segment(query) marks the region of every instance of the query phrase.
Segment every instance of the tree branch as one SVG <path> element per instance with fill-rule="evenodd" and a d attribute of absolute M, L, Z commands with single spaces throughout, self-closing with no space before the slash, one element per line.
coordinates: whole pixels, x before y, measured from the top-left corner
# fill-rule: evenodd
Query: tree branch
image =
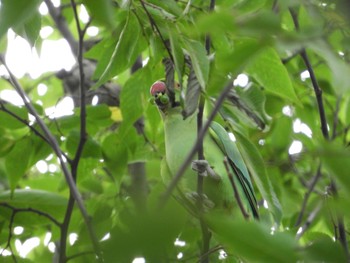
<path fill-rule="evenodd" d="M 322 176 L 321 169 L 321 163 L 318 167 L 317 172 L 310 184 L 310 187 L 309 185 L 308 190 L 305 195 L 304 198 L 301 210 L 299 214 L 296 222 L 294 226 L 297 227 L 301 224 L 302 219 L 305 212 L 306 206 L 310 196 L 314 189 L 318 181 L 321 177 Z"/>
<path fill-rule="evenodd" d="M 296 236 L 297 239 L 300 239 L 301 237 L 306 231 L 310 226 L 312 222 L 313 222 L 320 210 L 322 206 L 322 202 L 320 202 L 310 214 L 307 219 L 303 226 L 301 227 Z"/>
<path fill-rule="evenodd" d="M 12 112 L 6 108 L 4 103 L 0 100 L 0 110 L 4 111 L 5 112 L 17 120 L 22 123 L 26 126 L 35 134 L 43 140 L 50 145 L 50 143 L 47 138 L 43 135 L 36 129 L 28 123 L 29 122 L 23 119 L 19 116 Z"/>
<path fill-rule="evenodd" d="M 320 116 L 321 128 L 323 136 L 326 140 L 330 139 L 328 128 L 325 111 L 323 103 L 322 95 L 322 91 L 318 84 L 316 77 L 306 51 L 304 47 L 300 53 L 301 56 L 309 72 L 311 80 L 313 86 L 317 101 L 319 114 Z M 349 251 L 345 228 L 343 215 L 338 214 L 337 217 L 338 228 L 340 240 L 341 245 L 342 245 L 345 252 L 348 260 L 350 260 L 350 256 Z M 296 31 L 299 31 L 300 28 L 298 18 L 298 14 L 294 9 L 290 8 L 289 10 L 292 17 L 293 21 Z M 330 187 L 332 188 L 335 196 L 337 196 L 337 189 L 335 181 L 331 179 Z"/>
<path fill-rule="evenodd" d="M 51 1 L 52 0 L 44 0 L 50 14 L 56 25 L 58 30 L 60 31 L 62 35 L 67 41 L 71 49 L 71 50 L 75 57 L 78 55 L 78 43 L 73 36 L 64 18 L 61 13 L 60 8 L 55 8 Z"/>
<path fill-rule="evenodd" d="M 76 184 L 78 167 L 87 138 L 86 125 L 86 103 L 85 78 L 83 64 L 83 42 L 84 36 L 88 25 L 88 23 L 83 31 L 80 25 L 79 18 L 77 12 L 75 0 L 71 0 L 71 7 L 72 7 L 75 20 L 79 37 L 78 47 L 77 54 L 77 58 L 79 69 L 79 75 L 80 79 L 79 83 L 80 95 L 80 138 L 77 150 L 73 160 L 71 164 L 71 172 L 74 184 Z M 74 206 L 75 201 L 76 201 L 72 192 L 70 192 L 68 203 L 64 219 L 61 229 L 59 262 L 63 263 L 67 261 L 66 251 L 68 232 L 70 222 Z M 101 262 L 102 258 L 97 238 L 90 220 L 90 217 L 88 217 L 86 223 L 87 228 L 91 239 L 94 250 L 98 260 Z"/>
<path fill-rule="evenodd" d="M 56 226 L 60 227 L 61 225 L 61 223 L 52 216 L 49 214 L 36 209 L 30 207 L 26 208 L 17 208 L 7 203 L 0 203 L 0 206 L 5 207 L 10 209 L 16 213 L 23 212 L 30 212 L 46 218 L 56 225 Z"/>
<path fill-rule="evenodd" d="M 199 220 L 201 228 L 202 234 L 202 248 L 201 255 L 199 261 L 202 263 L 209 263 L 209 256 L 208 252 L 210 248 L 210 244 L 211 234 L 205 221 L 203 217 L 203 194 L 204 176 L 198 171 L 197 180 L 197 189 L 198 197 L 197 206 L 199 213 Z M 203 116 L 205 101 L 204 96 L 201 94 L 200 96 L 198 109 L 197 120 L 197 130 L 198 150 L 197 148 L 198 156 L 198 160 L 205 160 L 203 143 L 204 141 L 204 136 L 200 137 L 200 133 L 203 127 Z M 205 40 L 205 47 L 208 56 L 210 54 L 211 40 L 210 35 L 207 34 Z M 213 12 L 215 5 L 215 0 L 210 0 L 209 12 Z"/>
<path fill-rule="evenodd" d="M 300 56 L 301 56 L 305 64 L 310 75 L 310 77 L 316 97 L 320 119 L 322 133 L 325 139 L 329 140 L 329 135 L 328 128 L 325 111 L 323 101 L 322 95 L 322 91 L 318 83 L 317 79 L 310 61 L 306 51 L 304 47 L 300 52 Z M 299 31 L 300 29 L 297 12 L 294 9 L 290 8 L 290 13 L 292 17 L 293 21 L 296 31 Z"/>
<path fill-rule="evenodd" d="M 16 213 L 13 209 L 11 215 L 11 216 L 9 224 L 9 234 L 8 236 L 6 245 L 2 250 L 0 254 L 1 255 L 8 247 L 11 253 L 11 256 L 14 262 L 17 263 L 17 260 L 14 254 L 11 245 L 12 233 L 12 229 L 14 218 Z"/>
<path fill-rule="evenodd" d="M 67 183 L 74 198 L 77 204 L 85 222 L 89 229 L 92 229 L 89 217 L 83 201 L 77 188 L 75 182 L 69 169 L 68 168 L 67 163 L 63 155 L 62 155 L 60 147 L 56 139 L 51 132 L 45 123 L 40 117 L 27 95 L 16 78 L 12 73 L 5 62 L 5 60 L 1 54 L 0 57 L 0 61 L 4 66 L 9 74 L 9 78 L 13 86 L 23 101 L 30 114 L 34 116 L 39 126 L 42 130 L 45 136 L 48 140 L 53 150 L 58 158 L 60 162 L 61 167 Z"/>
<path fill-rule="evenodd" d="M 170 49 L 162 35 L 156 23 L 151 15 L 148 11 L 143 0 L 140 0 L 142 6 L 145 11 L 146 14 L 149 19 L 150 23 L 151 23 L 151 27 L 157 32 L 163 44 L 166 49 L 169 56 L 172 62 L 174 63 L 174 59 Z"/>

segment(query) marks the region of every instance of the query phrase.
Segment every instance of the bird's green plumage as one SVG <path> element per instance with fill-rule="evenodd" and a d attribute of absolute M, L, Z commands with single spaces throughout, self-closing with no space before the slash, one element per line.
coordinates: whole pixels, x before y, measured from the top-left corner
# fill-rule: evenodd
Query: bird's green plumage
<path fill-rule="evenodd" d="M 235 143 L 231 141 L 226 131 L 218 123 L 212 123 L 211 127 L 211 131 L 204 139 L 204 152 L 205 158 L 213 169 L 219 180 L 206 176 L 204 183 L 204 192 L 208 197 L 217 206 L 233 207 L 235 202 L 233 191 L 224 163 L 226 155 L 231 169 L 230 173 L 233 175 L 241 199 L 247 210 L 256 218 L 258 217 L 257 207 L 253 189 L 247 169 Z M 195 142 L 197 135 L 197 117 L 195 113 L 184 120 L 179 106 L 173 108 L 167 108 L 166 111 L 161 111 L 162 118 L 164 123 L 165 143 L 166 154 L 163 175 L 168 182 L 170 176 L 174 175 L 184 161 Z M 179 186 L 188 192 L 196 190 L 197 177 L 197 173 L 190 168 L 188 168 L 185 173 Z"/>

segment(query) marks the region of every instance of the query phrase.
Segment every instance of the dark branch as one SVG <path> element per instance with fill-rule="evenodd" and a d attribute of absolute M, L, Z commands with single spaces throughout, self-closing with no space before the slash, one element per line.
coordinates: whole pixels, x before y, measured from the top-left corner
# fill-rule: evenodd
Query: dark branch
<path fill-rule="evenodd" d="M 302 219 L 304 215 L 307 204 L 307 203 L 312 192 L 313 192 L 316 185 L 318 181 L 321 177 L 322 176 L 321 169 L 321 165 L 318 166 L 317 172 L 310 184 L 310 187 L 309 185 L 308 190 L 305 195 L 304 198 L 301 210 L 298 216 L 297 220 L 295 224 L 295 227 L 298 227 L 301 223 Z"/>
<path fill-rule="evenodd" d="M 301 56 L 309 72 L 314 91 L 315 93 L 318 106 L 319 115 L 320 115 L 321 128 L 323 136 L 326 140 L 330 140 L 329 134 L 325 111 L 323 103 L 322 95 L 322 91 L 318 84 L 317 79 L 313 70 L 313 68 L 307 54 L 306 50 L 303 48 L 300 53 Z M 343 215 L 338 214 L 337 217 L 338 228 L 340 240 L 341 245 L 342 245 L 345 252 L 348 260 L 350 259 L 349 251 L 345 228 Z M 300 27 L 298 19 L 298 14 L 294 9 L 290 8 L 289 10 L 292 17 L 293 21 L 296 31 L 299 31 Z M 335 181 L 331 178 L 330 188 L 332 188 L 335 196 L 337 196 L 337 189 Z"/>
<path fill-rule="evenodd" d="M 43 135 L 36 129 L 28 123 L 28 121 L 23 119 L 19 116 L 12 112 L 6 108 L 4 103 L 0 100 L 0 110 L 4 111 L 5 112 L 17 120 L 22 123 L 26 126 L 31 130 L 39 137 L 43 140 L 50 145 L 50 143 L 47 138 Z"/>
<path fill-rule="evenodd" d="M 155 21 L 151 15 L 148 11 L 143 0 L 140 0 L 142 6 L 145 11 L 146 14 L 149 19 L 150 22 L 152 27 L 158 34 L 163 44 L 166 49 L 169 56 L 172 62 L 174 63 L 174 59 L 172 55 L 171 51 L 166 41 L 160 31 Z"/>
<path fill-rule="evenodd" d="M 317 79 L 310 61 L 306 51 L 304 48 L 300 51 L 300 54 L 305 64 L 310 75 L 310 77 L 316 97 L 317 102 L 318 106 L 319 115 L 320 115 L 321 128 L 324 138 L 328 140 L 329 139 L 329 135 L 327 122 L 326 117 L 323 101 L 322 95 L 322 91 L 318 83 Z M 290 12 L 296 30 L 299 31 L 300 27 L 297 13 L 294 9 L 290 8 Z"/>
<path fill-rule="evenodd" d="M 202 263 L 209 263 L 209 256 L 208 252 L 210 248 L 210 244 L 211 234 L 206 223 L 205 222 L 202 215 L 203 209 L 203 194 L 204 176 L 198 171 L 197 180 L 197 192 L 199 197 L 198 199 L 197 206 L 199 213 L 199 220 L 201 228 L 202 234 L 202 247 L 201 256 L 199 260 Z M 200 137 L 200 133 L 203 127 L 203 116 L 205 100 L 202 94 L 200 96 L 198 109 L 197 120 L 197 127 L 198 147 L 197 152 L 198 150 L 198 160 L 205 160 L 204 151 L 203 140 L 204 142 L 204 137 Z M 208 56 L 210 54 L 211 42 L 211 38 L 208 33 L 205 38 L 205 47 Z M 213 11 L 215 7 L 215 0 L 210 0 L 209 12 Z"/>
<path fill-rule="evenodd" d="M 307 230 L 315 219 L 320 210 L 322 206 L 322 202 L 321 201 L 309 215 L 306 221 L 302 227 L 301 225 L 300 231 L 298 231 L 296 238 L 298 239 L 302 238 L 301 237 Z"/>
<path fill-rule="evenodd" d="M 320 88 L 318 83 L 313 69 L 305 49 L 303 49 L 300 54 L 307 68 L 310 75 L 310 76 L 316 97 L 318 106 L 319 116 L 320 114 L 321 129 L 324 137 L 328 140 L 329 138 L 328 126 L 327 123 L 325 111 L 323 103 L 322 92 L 321 88 Z"/>
<path fill-rule="evenodd" d="M 72 53 L 76 56 L 78 55 L 78 43 L 73 36 L 67 24 L 67 23 L 61 13 L 60 8 L 55 8 L 51 1 L 52 0 L 44 0 L 45 3 L 48 8 L 48 10 L 57 27 L 57 29 L 61 32 L 62 36 L 66 39 L 71 49 Z"/>
<path fill-rule="evenodd" d="M 83 63 L 83 42 L 85 33 L 89 23 L 88 23 L 84 29 L 81 28 L 75 1 L 71 0 L 71 5 L 73 12 L 77 28 L 79 38 L 77 54 L 77 58 L 79 69 L 79 75 L 80 79 L 79 83 L 80 93 L 80 138 L 77 150 L 73 160 L 71 164 L 71 172 L 74 184 L 76 184 L 78 167 L 87 138 L 86 123 L 86 102 L 85 79 Z M 75 200 L 74 196 L 71 191 L 70 194 L 66 211 L 63 224 L 62 223 L 60 242 L 60 257 L 59 261 L 63 263 L 67 261 L 66 254 L 66 250 L 68 231 L 71 218 L 74 207 Z M 97 238 L 94 231 L 93 227 L 90 221 L 90 217 L 88 217 L 86 222 L 86 226 L 95 252 L 98 260 L 102 260 L 102 258 Z"/>
<path fill-rule="evenodd" d="M 56 225 L 56 226 L 60 227 L 61 225 L 61 223 L 57 221 L 54 217 L 47 213 L 33 208 L 17 208 L 9 204 L 5 203 L 0 203 L 0 206 L 5 207 L 10 209 L 16 213 L 23 212 L 30 212 L 46 218 Z"/>

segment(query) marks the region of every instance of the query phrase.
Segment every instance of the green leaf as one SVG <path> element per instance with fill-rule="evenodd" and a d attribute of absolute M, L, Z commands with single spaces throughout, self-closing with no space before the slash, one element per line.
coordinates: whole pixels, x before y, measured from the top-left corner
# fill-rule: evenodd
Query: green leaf
<path fill-rule="evenodd" d="M 10 153 L 6 156 L 5 163 L 8 178 L 12 192 L 16 187 L 18 182 L 24 175 L 28 168 L 29 163 L 32 153 L 32 141 L 28 138 L 24 138 L 19 140 L 12 149 Z"/>
<path fill-rule="evenodd" d="M 120 106 L 124 122 L 121 124 L 129 126 L 133 124 L 138 118 L 140 118 L 143 112 L 143 100 L 148 96 L 148 92 L 150 85 L 151 87 L 152 81 L 151 76 L 152 74 L 149 69 L 146 67 L 139 70 L 131 76 L 125 84 L 121 91 L 120 98 L 121 102 Z"/>
<path fill-rule="evenodd" d="M 296 250 L 297 246 L 294 237 L 287 234 L 279 233 L 271 234 L 271 230 L 265 226 L 254 221 L 250 222 L 234 221 L 230 218 L 225 218 L 221 215 L 214 214 L 207 217 L 208 225 L 213 231 L 216 238 L 221 242 L 222 242 L 227 250 L 228 254 L 233 254 L 241 258 L 246 262 L 274 262 L 278 263 L 283 262 L 298 262 L 298 257 Z"/>
<path fill-rule="evenodd" d="M 217 144 L 221 147 L 223 152 L 228 158 L 230 166 L 235 168 L 231 170 L 235 173 L 237 180 L 237 185 L 243 190 L 244 196 L 242 196 L 242 200 L 246 200 L 250 206 L 251 212 L 255 218 L 258 218 L 257 203 L 252 183 L 245 163 L 235 143 L 233 143 L 229 136 L 227 132 L 222 126 L 215 122 L 212 122 L 210 127 L 214 132 L 216 136 L 213 137 Z M 217 141 L 216 137 L 219 139 Z"/>
<path fill-rule="evenodd" d="M 228 52 L 220 53 L 218 54 L 216 62 L 217 70 L 224 75 L 230 74 L 230 73 L 234 76 L 241 72 L 244 68 L 261 50 L 264 46 L 263 44 L 253 40 L 245 40 L 236 44 L 233 50 Z"/>
<path fill-rule="evenodd" d="M 125 145 L 125 141 L 121 140 L 118 134 L 110 134 L 103 140 L 102 145 L 102 150 L 104 158 L 104 162 L 105 161 L 107 166 L 113 174 L 114 175 L 118 175 L 120 176 L 126 167 L 126 166 L 128 159 L 128 151 L 126 143 Z"/>
<path fill-rule="evenodd" d="M 35 43 L 39 36 L 40 31 L 41 27 L 41 16 L 38 10 L 35 14 L 22 25 L 15 28 L 14 29 L 15 32 L 27 40 L 33 47 Z"/>
<path fill-rule="evenodd" d="M 209 76 L 209 60 L 207 56 L 207 53 L 204 46 L 199 42 L 197 41 L 186 39 L 185 42 L 185 46 L 188 52 L 191 59 L 192 66 L 197 77 L 198 81 L 203 89 L 205 89 L 206 88 Z"/>
<path fill-rule="evenodd" d="M 201 91 L 201 87 L 200 85 L 193 69 L 192 68 L 188 77 L 187 84 L 186 92 L 184 100 L 184 109 L 182 114 L 185 118 L 191 115 L 197 110 Z"/>
<path fill-rule="evenodd" d="M 115 26 L 116 22 L 114 15 L 113 9 L 114 9 L 112 0 L 101 0 L 97 1 L 93 0 L 84 0 L 83 3 L 87 8 L 92 19 L 108 27 L 112 28 Z"/>
<path fill-rule="evenodd" d="M 0 157 L 7 155 L 12 148 L 15 143 L 15 141 L 7 136 L 3 134 L 0 134 Z"/>
<path fill-rule="evenodd" d="M 101 148 L 98 142 L 93 139 L 94 138 L 88 137 L 86 141 L 83 149 L 82 156 L 84 158 L 101 158 Z M 67 138 L 66 145 L 68 151 L 71 156 L 75 156 L 80 140 L 80 133 L 77 131 L 72 131 Z"/>
<path fill-rule="evenodd" d="M 321 156 L 323 162 L 328 171 L 339 181 L 341 186 L 345 191 L 345 192 L 350 197 L 350 179 L 349 175 L 350 167 L 350 151 L 334 144 L 327 143 L 323 144 L 321 149 L 318 150 L 316 154 Z"/>
<path fill-rule="evenodd" d="M 67 199 L 61 195 L 46 191 L 40 190 L 32 190 L 16 189 L 12 195 L 9 191 L 5 191 L 0 194 L 0 201 L 8 203 L 8 204 L 20 207 L 25 206 L 37 206 L 35 207 L 42 206 L 53 206 L 51 207 L 60 206 L 66 206 L 67 202 Z"/>
<path fill-rule="evenodd" d="M 11 191 L 5 191 L 0 194 L 0 201 L 19 208 L 27 208 L 29 207 L 37 209 L 48 212 L 53 216 L 59 215 L 63 215 L 63 213 L 67 204 L 67 199 L 61 195 L 51 192 L 40 190 L 36 190 L 32 189 L 30 190 L 16 189 L 12 194 Z"/>
<path fill-rule="evenodd" d="M 86 120 L 87 130 L 90 135 L 94 135 L 95 134 L 102 129 L 110 126 L 113 124 L 113 120 L 111 117 L 112 113 L 109 107 L 105 104 L 101 104 L 99 105 L 91 106 L 87 106 L 86 110 L 87 116 Z"/>
<path fill-rule="evenodd" d="M 119 37 L 119 39 L 107 66 L 98 81 L 93 87 L 97 87 L 104 83 L 113 77 L 117 75 L 125 70 L 134 63 L 140 51 L 140 45 L 142 42 L 140 38 L 141 34 L 141 31 L 139 23 L 137 19 L 133 13 L 130 11 L 128 16 L 123 29 Z"/>
<path fill-rule="evenodd" d="M 319 56 L 323 57 L 325 61 L 328 65 L 332 72 L 333 78 L 332 83 L 335 90 L 338 95 L 342 95 L 346 92 L 349 92 L 349 84 L 348 77 L 350 74 L 350 66 L 343 61 L 340 57 L 335 55 L 328 45 L 328 44 L 321 40 L 313 41 L 309 48 L 316 52 Z"/>
<path fill-rule="evenodd" d="M 183 51 L 181 47 L 182 41 L 182 39 L 175 27 L 173 28 L 168 24 L 169 33 L 169 37 L 171 48 L 171 52 L 174 60 L 175 68 L 180 83 L 182 83 L 182 78 L 184 67 L 184 56 Z"/>
<path fill-rule="evenodd" d="M 346 257 L 342 248 L 339 242 L 334 241 L 329 237 L 323 234 L 322 238 L 320 238 L 311 241 L 309 246 L 305 247 L 302 251 L 303 257 L 305 259 L 307 258 L 309 262 L 346 262 Z"/>
<path fill-rule="evenodd" d="M 163 255 L 165 251 L 173 251 L 174 242 L 180 233 L 187 219 L 187 215 L 186 212 L 182 206 L 174 200 L 169 200 L 166 207 L 161 210 L 157 209 L 155 210 L 151 209 L 146 213 L 141 213 L 136 216 L 130 213 L 125 212 L 121 212 L 120 219 L 121 223 L 110 230 L 111 238 L 102 244 L 106 262 L 114 262 L 116 254 L 120 255 L 123 259 L 117 258 L 122 262 L 130 262 L 139 255 L 141 255 L 146 258 L 147 262 L 162 262 L 166 257 L 168 261 L 177 261 L 175 260 L 171 260 L 171 256 L 175 258 L 176 254 Z"/>
<path fill-rule="evenodd" d="M 266 129 L 267 124 L 270 122 L 271 118 L 266 112 L 265 109 L 266 96 L 263 90 L 255 85 L 251 85 L 243 89 L 237 88 L 229 94 L 226 100 L 231 103 L 225 103 L 223 108 L 221 112 L 225 119 L 231 119 L 238 123 L 240 123 L 245 126 L 249 125 L 254 128 L 258 127 L 262 130 Z"/>
<path fill-rule="evenodd" d="M 257 148 L 244 136 L 236 131 L 235 135 L 237 138 L 237 143 L 240 148 L 242 155 L 255 183 L 257 186 L 262 196 L 268 203 L 268 208 L 272 213 L 277 224 L 279 224 L 281 220 L 282 216 L 282 208 L 280 203 L 274 190 L 270 180 L 263 160 Z"/>
<path fill-rule="evenodd" d="M 254 77 L 256 81 L 266 89 L 266 91 L 270 92 L 280 97 L 299 104 L 300 103 L 296 95 L 290 78 L 288 72 L 282 63 L 280 58 L 277 53 L 273 48 L 266 48 L 250 62 L 246 69 L 247 73 L 253 77 Z"/>
<path fill-rule="evenodd" d="M 27 122 L 28 120 L 28 114 L 27 110 L 23 107 L 14 106 L 14 105 L 7 103 L 9 104 L 4 104 L 3 106 L 6 110 L 6 111 L 2 111 L 0 107 L 0 128 L 2 125 L 2 127 L 13 130 L 22 128 L 26 126 L 25 124 L 17 119 L 17 117 Z M 11 112 L 10 113 L 6 112 L 7 111 Z"/>
<path fill-rule="evenodd" d="M 0 39 L 6 34 L 7 30 L 12 27 L 21 26 L 37 12 L 38 5 L 43 1 L 40 0 L 2 0 L 0 10 Z"/>

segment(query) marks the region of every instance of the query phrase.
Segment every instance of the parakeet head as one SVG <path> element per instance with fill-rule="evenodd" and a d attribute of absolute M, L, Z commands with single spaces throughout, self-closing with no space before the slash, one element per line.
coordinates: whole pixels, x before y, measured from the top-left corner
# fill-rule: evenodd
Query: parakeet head
<path fill-rule="evenodd" d="M 158 107 L 162 112 L 166 112 L 167 109 L 170 108 L 170 102 L 169 98 L 167 94 L 167 90 L 166 85 L 163 81 L 157 81 L 151 86 L 150 91 L 150 93 L 152 96 L 154 100 L 154 101 Z"/>

